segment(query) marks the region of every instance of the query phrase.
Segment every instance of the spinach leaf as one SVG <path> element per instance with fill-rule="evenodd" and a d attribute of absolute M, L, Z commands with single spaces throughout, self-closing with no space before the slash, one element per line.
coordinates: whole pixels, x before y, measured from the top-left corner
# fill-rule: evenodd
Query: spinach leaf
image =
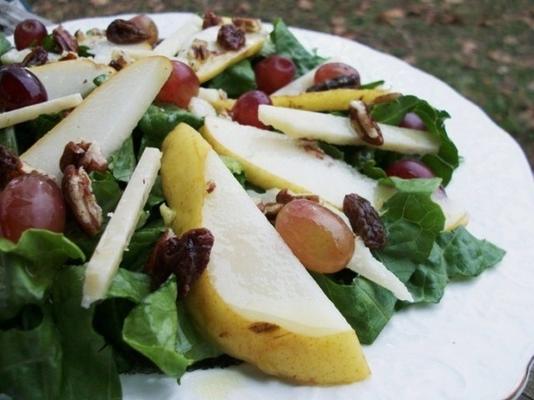
<path fill-rule="evenodd" d="M 339 146 L 333 145 L 329 143 L 321 141 L 317 141 L 318 145 L 326 154 L 335 159 L 344 160 L 345 158 L 345 154 L 344 152 Z"/>
<path fill-rule="evenodd" d="M 244 169 L 239 161 L 232 157 L 228 156 L 221 156 L 221 158 L 226 166 L 232 173 L 242 186 L 245 187 L 246 181 L 247 181 Z"/>
<path fill-rule="evenodd" d="M 376 338 L 393 315 L 395 308 L 396 299 L 389 291 L 362 277 L 355 278 L 350 284 L 338 283 L 331 276 L 319 274 L 313 274 L 313 276 L 320 287 L 357 333 L 359 340 L 364 344 L 371 344 Z"/>
<path fill-rule="evenodd" d="M 124 252 L 121 267 L 128 270 L 135 271 L 141 271 L 147 260 L 152 249 L 156 242 L 166 229 L 163 224 L 163 220 L 159 219 L 137 230 L 132 237 L 128 247 L 128 251 Z"/>
<path fill-rule="evenodd" d="M 443 250 L 435 243 L 427 260 L 417 265 L 414 265 L 414 271 L 409 280 L 406 284 L 412 295 L 416 303 L 422 302 L 427 303 L 438 303 L 441 299 L 444 293 L 448 280 L 446 267 L 443 261 Z M 394 265 L 391 261 L 388 266 Z"/>
<path fill-rule="evenodd" d="M 147 200 L 145 208 L 149 208 L 149 209 L 162 203 L 165 201 L 163 191 L 160 175 L 159 177 L 158 175 Z"/>
<path fill-rule="evenodd" d="M 183 122 L 188 124 L 198 130 L 203 124 L 203 119 L 197 117 L 185 110 L 172 105 L 159 106 L 151 105 L 143 116 L 139 122 L 138 126 L 143 134 L 144 144 L 146 146 L 160 147 L 167 134 L 175 128 L 179 123 Z"/>
<path fill-rule="evenodd" d="M 295 78 L 304 74 L 318 65 L 325 60 L 325 59 L 314 53 L 310 53 L 296 38 L 281 19 L 274 20 L 274 23 L 270 38 L 276 50 L 276 54 L 291 58 L 295 64 L 297 69 L 297 75 Z"/>
<path fill-rule="evenodd" d="M 16 137 L 15 130 L 13 127 L 11 127 L 0 130 L 0 145 L 4 146 L 14 153 L 18 155 L 19 153 L 18 149 L 18 145 Z"/>
<path fill-rule="evenodd" d="M 379 104 L 374 106 L 372 112 L 372 116 L 375 120 L 386 124 L 397 125 L 408 112 L 414 112 L 422 119 L 428 131 L 440 140 L 440 146 L 438 154 L 432 154 L 426 155 L 422 158 L 423 162 L 431 168 L 436 175 L 442 178 L 444 186 L 448 184 L 452 177 L 453 172 L 459 165 L 459 158 L 458 151 L 455 145 L 449 138 L 445 129 L 444 120 L 450 117 L 448 113 L 435 109 L 428 102 L 411 95 L 406 96 L 402 96 L 389 103 Z"/>
<path fill-rule="evenodd" d="M 360 88 L 361 89 L 373 89 L 380 86 L 384 84 L 386 82 L 383 80 L 378 80 L 376 81 L 370 82 L 366 84 L 361 85 Z"/>
<path fill-rule="evenodd" d="M 144 299 L 142 303 L 133 309 L 124 322 L 123 335 L 125 342 L 151 360 L 167 375 L 178 378 L 183 374 L 191 361 L 177 350 L 178 313 L 176 304 L 177 290 L 175 278 L 171 278 L 156 291 Z"/>
<path fill-rule="evenodd" d="M 501 261 L 506 252 L 493 244 L 485 240 L 480 240 L 471 235 L 464 227 L 460 227 L 451 232 L 443 232 L 438 238 L 437 242 L 443 251 L 444 262 L 448 275 L 450 279 L 462 279 L 477 276 L 487 269 Z"/>
<path fill-rule="evenodd" d="M 126 299 L 137 304 L 150 294 L 150 278 L 147 274 L 129 271 L 123 268 L 119 268 L 106 295 L 106 298 L 117 298 Z"/>
<path fill-rule="evenodd" d="M 225 90 L 229 97 L 236 98 L 248 91 L 256 89 L 256 83 L 254 71 L 249 60 L 246 59 L 232 66 L 217 76 L 208 83 L 208 87 Z"/>
<path fill-rule="evenodd" d="M 135 168 L 136 164 L 136 159 L 134 151 L 133 141 L 131 136 L 125 140 L 120 148 L 113 153 L 110 158 L 109 169 L 112 173 L 115 179 L 122 182 L 128 182 Z"/>
<path fill-rule="evenodd" d="M 11 49 L 11 44 L 6 38 L 4 34 L 0 32 L 0 56 L 1 56 Z"/>
<path fill-rule="evenodd" d="M 102 209 L 104 216 L 113 211 L 122 196 L 122 192 L 112 173 L 107 170 L 105 173 L 93 172 L 90 175 L 92 182 L 92 188 L 98 203 Z"/>
<path fill-rule="evenodd" d="M 210 342 L 207 341 L 197 330 L 193 323 L 192 318 L 184 306 L 182 302 L 177 303 L 179 319 L 178 318 L 179 327 L 177 334 L 177 351 L 185 355 L 190 360 L 194 362 L 206 359 L 209 359 L 220 356 L 222 353 L 220 349 Z"/>
<path fill-rule="evenodd" d="M 93 84 L 98 87 L 99 86 L 109 79 L 109 75 L 104 73 L 97 76 L 93 79 Z"/>
<path fill-rule="evenodd" d="M 379 179 L 387 177 L 385 170 L 384 171 L 385 166 L 389 164 L 392 153 L 390 152 L 376 150 L 363 147 L 358 147 L 347 150 L 346 157 L 348 163 L 357 169 L 362 173 L 374 179 Z"/>

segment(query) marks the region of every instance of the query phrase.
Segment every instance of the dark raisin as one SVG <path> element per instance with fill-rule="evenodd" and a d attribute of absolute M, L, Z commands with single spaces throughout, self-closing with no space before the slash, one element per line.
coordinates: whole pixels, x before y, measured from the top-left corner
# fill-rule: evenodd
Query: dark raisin
<path fill-rule="evenodd" d="M 106 32 L 106 36 L 109 41 L 113 43 L 120 44 L 133 44 L 142 42 L 148 39 L 150 35 L 146 31 L 142 29 L 133 22 L 120 19 L 116 19 L 107 27 Z"/>
<path fill-rule="evenodd" d="M 361 84 L 359 75 L 349 75 L 347 76 L 342 76 L 327 80 L 321 83 L 312 86 L 305 91 L 309 92 L 314 92 L 323 91 L 341 88 L 358 88 Z"/>
<path fill-rule="evenodd" d="M 380 249 L 384 247 L 386 243 L 386 234 L 385 229 L 377 211 L 373 207 L 367 200 L 353 193 L 345 196 L 343 204 L 343 211 L 349 219 L 352 229 L 357 235 L 361 237 L 367 247 L 371 249 Z"/>
<path fill-rule="evenodd" d="M 203 17 L 203 24 L 201 28 L 206 29 L 210 27 L 215 26 L 222 24 L 222 18 L 218 16 L 212 11 L 208 10 L 210 11 L 205 12 L 204 16 Z"/>
<path fill-rule="evenodd" d="M 54 29 L 52 35 L 55 42 L 62 51 L 67 51 L 78 52 L 78 43 L 74 37 L 66 30 L 61 26 L 57 27 L 59 28 Z"/>
<path fill-rule="evenodd" d="M 6 147 L 0 144 L 0 191 L 4 188 L 10 180 L 18 176 L 23 174 L 22 168 L 22 164 L 19 158 Z"/>
<path fill-rule="evenodd" d="M 40 47 L 36 47 L 23 59 L 22 64 L 25 67 L 37 66 L 46 64 L 48 60 L 48 52 L 44 48 L 39 46 Z"/>
<path fill-rule="evenodd" d="M 222 26 L 219 30 L 217 38 L 217 42 L 219 46 L 226 50 L 231 51 L 237 51 L 245 45 L 245 32 L 241 29 L 231 24 L 227 24 Z"/>

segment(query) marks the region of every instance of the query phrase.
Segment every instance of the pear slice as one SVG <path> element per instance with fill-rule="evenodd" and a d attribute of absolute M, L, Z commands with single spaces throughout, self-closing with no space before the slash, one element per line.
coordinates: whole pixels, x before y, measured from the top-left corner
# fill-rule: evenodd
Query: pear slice
<path fill-rule="evenodd" d="M 355 333 L 331 302 L 323 293 L 217 155 L 195 130 L 182 123 L 164 140 L 161 175 L 166 202 L 177 212 L 173 225 L 177 234 L 191 228 L 204 227 L 211 231 L 215 239 L 207 269 L 193 287 L 185 301 L 201 331 L 220 346 L 226 353 L 249 362 L 269 374 L 308 384 L 334 384 L 351 382 L 365 378 L 370 373 Z M 216 188 L 208 194 L 205 188 L 208 182 Z"/>
<path fill-rule="evenodd" d="M 158 149 L 147 147 L 144 151 L 114 212 L 92 256 L 87 265 L 83 290 L 82 306 L 87 308 L 94 302 L 104 298 L 121 262 L 123 253 L 126 249 L 135 230 L 140 215 L 157 177 L 160 166 L 161 153 Z"/>
<path fill-rule="evenodd" d="M 99 64 L 87 59 L 78 59 L 47 64 L 30 68 L 29 70 L 37 76 L 44 86 L 47 92 L 49 100 L 73 94 L 78 93 L 85 97 L 96 87 L 93 82 L 96 77 L 102 75 L 112 75 L 116 70 L 106 65 Z"/>
<path fill-rule="evenodd" d="M 350 102 L 354 100 L 360 100 L 368 104 L 373 104 L 375 100 L 381 97 L 386 96 L 389 92 L 379 89 L 356 89 L 343 88 L 314 92 L 309 92 L 296 95 L 271 96 L 272 105 L 279 107 L 286 107 L 311 111 L 348 111 Z"/>
<path fill-rule="evenodd" d="M 203 132 L 208 141 L 218 153 L 236 158 L 242 164 L 245 169 L 248 180 L 257 185 L 264 188 L 287 188 L 297 193 L 315 193 L 329 203 L 338 208 L 342 208 L 344 196 L 349 193 L 356 193 L 373 203 L 377 185 L 376 181 L 370 179 L 342 161 L 333 159 L 327 155 L 307 146 L 310 143 L 295 140 L 287 136 L 249 126 L 237 124 L 232 121 L 218 117 L 206 117 Z"/>
<path fill-rule="evenodd" d="M 172 69 L 170 61 L 164 57 L 149 57 L 138 61 L 117 73 L 95 90 L 71 113 L 50 131 L 35 143 L 21 156 L 22 160 L 35 168 L 45 171 L 49 174 L 56 177 L 60 176 L 59 160 L 68 141 L 77 141 L 82 140 L 98 143 L 104 156 L 108 158 L 128 137 L 167 79 Z"/>
<path fill-rule="evenodd" d="M 154 54 L 168 57 L 174 57 L 183 46 L 186 43 L 191 41 L 191 37 L 201 31 L 203 20 L 198 15 L 193 15 L 185 21 L 176 31 L 166 38 L 154 48 L 153 52 Z"/>
<path fill-rule="evenodd" d="M 217 44 L 217 37 L 220 27 L 218 26 L 213 26 L 202 31 L 195 35 L 189 43 L 179 51 L 178 56 L 179 59 L 189 64 L 196 73 L 201 83 L 208 81 L 232 65 L 255 54 L 260 51 L 267 35 L 265 32 L 247 33 L 245 45 L 240 49 L 236 51 L 222 51 Z M 200 61 L 191 56 L 191 45 L 194 40 L 200 40 L 206 42 L 209 51 L 213 51 L 221 54 L 211 54 L 206 61 Z"/>
<path fill-rule="evenodd" d="M 18 124 L 24 122 L 32 120 L 43 114 L 51 114 L 66 110 L 78 106 L 82 101 L 81 94 L 77 93 L 66 96 L 24 107 L 6 112 L 0 113 L 0 129 Z"/>
<path fill-rule="evenodd" d="M 295 139 L 303 139 L 318 140 L 337 145 L 364 145 L 406 154 L 429 154 L 437 153 L 439 149 L 439 140 L 427 132 L 378 123 L 384 139 L 384 144 L 380 146 L 372 146 L 360 138 L 358 134 L 354 131 L 348 118 L 329 114 L 265 105 L 260 105 L 258 112 L 259 120 L 265 124 L 270 125 Z"/>

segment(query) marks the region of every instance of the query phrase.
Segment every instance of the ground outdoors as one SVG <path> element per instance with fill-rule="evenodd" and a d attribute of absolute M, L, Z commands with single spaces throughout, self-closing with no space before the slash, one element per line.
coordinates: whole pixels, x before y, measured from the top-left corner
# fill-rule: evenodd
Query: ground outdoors
<path fill-rule="evenodd" d="M 534 168 L 534 0 L 422 0 L 418 1 L 372 0 L 356 0 L 333 2 L 326 0 L 273 1 L 269 0 L 244 1 L 226 0 L 221 1 L 123 0 L 92 0 L 88 1 L 56 0 L 29 0 L 34 12 L 55 21 L 91 16 L 108 15 L 129 12 L 202 11 L 209 8 L 220 14 L 257 16 L 269 21 L 280 16 L 290 25 L 341 35 L 394 55 L 444 80 L 478 104 L 500 125 L 519 141 Z"/>

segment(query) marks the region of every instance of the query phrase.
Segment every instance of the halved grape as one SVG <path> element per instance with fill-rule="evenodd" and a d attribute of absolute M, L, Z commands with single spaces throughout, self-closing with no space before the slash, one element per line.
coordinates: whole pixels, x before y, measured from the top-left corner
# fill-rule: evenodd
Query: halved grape
<path fill-rule="evenodd" d="M 43 85 L 35 75 L 23 67 L 16 65 L 9 65 L 0 68 L 0 111 L 8 111 L 19 108 L 46 101 L 48 99 L 46 90 Z"/>
<path fill-rule="evenodd" d="M 344 268 L 351 259 L 355 249 L 354 235 L 348 225 L 337 215 L 325 207 L 316 202 L 304 199 L 298 199 L 290 202 L 281 209 L 276 218 L 275 227 L 286 243 L 295 255 L 308 270 L 324 273 L 334 273 Z"/>
<path fill-rule="evenodd" d="M 178 61 L 172 61 L 173 69 L 168 79 L 160 91 L 155 100 L 160 103 L 169 103 L 177 105 L 178 107 L 185 108 L 189 105 L 191 98 L 198 94 L 200 83 L 195 73 L 189 66 L 182 62 Z"/>
<path fill-rule="evenodd" d="M 260 122 L 258 118 L 258 108 L 260 104 L 266 104 L 271 105 L 272 103 L 270 98 L 264 92 L 256 90 L 257 91 L 250 91 L 245 93 L 238 98 L 232 109 L 232 119 L 240 124 L 254 126 L 263 129 L 267 129 L 267 126 Z"/>
<path fill-rule="evenodd" d="M 326 63 L 319 67 L 315 73 L 314 78 L 314 84 L 317 85 L 329 80 L 330 80 L 344 76 L 357 76 L 359 79 L 359 73 L 356 69 L 351 66 L 347 64 L 338 62 L 332 63 Z"/>
<path fill-rule="evenodd" d="M 386 170 L 387 176 L 393 176 L 405 179 L 422 178 L 432 178 L 436 175 L 422 162 L 418 160 L 414 159 L 403 159 L 393 162 Z"/>
<path fill-rule="evenodd" d="M 269 95 L 292 81 L 296 72 L 296 67 L 292 60 L 289 58 L 277 55 L 272 55 L 257 63 L 254 68 L 256 82 L 258 89 Z"/>
<path fill-rule="evenodd" d="M 9 240 L 16 242 L 24 231 L 31 228 L 37 228 L 46 229 L 57 232 L 63 232 L 65 224 L 65 205 L 61 191 L 57 184 L 50 178 L 36 172 L 32 172 L 12 179 L 0 194 L 0 218 L 1 234 Z"/>
<path fill-rule="evenodd" d="M 47 35 L 47 30 L 44 24 L 39 21 L 35 19 L 27 19 L 17 24 L 14 33 L 14 39 L 17 50 L 21 50 L 30 47 L 40 46 Z"/>
<path fill-rule="evenodd" d="M 413 112 L 408 112 L 410 113 L 407 113 L 399 124 L 400 127 L 403 127 L 418 130 L 423 130 L 423 131 L 427 129 L 426 126 L 422 120 L 417 114 Z"/>

